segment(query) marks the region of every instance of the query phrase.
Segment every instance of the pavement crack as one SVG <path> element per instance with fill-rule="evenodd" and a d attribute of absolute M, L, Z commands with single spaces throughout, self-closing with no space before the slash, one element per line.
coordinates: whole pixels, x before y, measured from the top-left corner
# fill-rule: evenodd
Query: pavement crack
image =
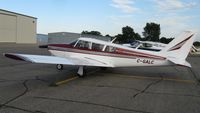
<path fill-rule="evenodd" d="M 176 71 L 182 73 L 180 72 L 183 72 L 178 69 L 177 68 L 175 65 L 174 68 Z"/>
<path fill-rule="evenodd" d="M 97 85 L 93 87 L 103 87 L 110 88 L 114 88 L 127 89 L 138 91 L 142 91 L 140 90 L 135 88 L 125 87 L 118 86 L 106 85 Z"/>
<path fill-rule="evenodd" d="M 7 104 L 8 104 L 23 96 L 27 93 L 29 89 L 28 88 L 27 84 L 28 80 L 26 80 L 22 83 L 25 89 L 22 93 L 13 98 L 2 104 L 1 103 L 0 109 L 5 106 L 7 106 Z"/>
<path fill-rule="evenodd" d="M 81 101 L 68 99 L 64 99 L 54 98 L 46 97 L 42 97 L 36 96 L 38 97 L 33 97 L 38 99 L 53 100 L 58 101 L 71 102 L 75 103 L 84 104 L 98 106 L 109 108 L 116 109 L 124 111 L 138 112 L 141 113 L 154 113 L 152 112 L 151 112 L 139 110 L 134 109 L 122 108 L 110 105 L 102 104 L 94 103 L 85 101 Z"/>
<path fill-rule="evenodd" d="M 133 98 L 135 98 L 139 95 L 146 92 L 146 90 L 148 90 L 151 86 L 156 84 L 162 81 L 163 79 L 162 77 L 162 79 L 152 82 L 149 84 L 142 90 L 134 95 L 133 94 Z"/>
<path fill-rule="evenodd" d="M 50 83 L 48 80 L 42 79 L 38 77 L 40 76 L 35 76 L 35 80 L 41 81 L 45 83 Z"/>
<path fill-rule="evenodd" d="M 77 85 L 70 85 L 73 86 L 82 86 L 91 87 L 104 88 L 113 88 L 124 89 L 128 89 L 138 91 L 142 91 L 140 89 L 128 87 L 117 86 L 113 85 L 81 85 L 83 84 L 79 85 L 75 84 Z"/>
<path fill-rule="evenodd" d="M 4 105 L 5 108 L 10 108 L 18 110 L 27 112 L 32 113 L 48 113 L 43 111 L 37 110 L 35 111 L 29 110 L 22 108 L 17 107 L 8 105 Z"/>
<path fill-rule="evenodd" d="M 144 93 L 149 94 L 153 94 L 162 95 L 166 95 L 177 96 L 190 97 L 200 98 L 200 95 L 196 95 L 186 94 L 178 94 L 172 93 L 168 93 L 154 92 L 147 91 Z"/>
<path fill-rule="evenodd" d="M 22 80 L 10 80 L 4 79 L 0 79 L 0 82 L 15 82 L 24 81 Z"/>
<path fill-rule="evenodd" d="M 79 85 L 75 84 L 77 85 L 69 85 L 72 86 L 85 86 L 90 87 L 105 88 L 117 88 L 124 89 L 128 89 L 140 92 L 144 91 L 139 89 L 127 87 L 114 86 L 110 85 Z M 163 92 L 165 93 L 160 92 L 156 92 L 146 91 L 142 93 L 146 94 L 150 94 L 165 95 L 177 96 L 188 97 L 193 97 L 200 98 L 200 95 L 196 95 L 186 94 L 181 94 L 171 93 L 167 93 Z"/>
<path fill-rule="evenodd" d="M 196 76 L 198 76 L 192 68 L 188 68 L 197 82 L 197 86 L 198 85 L 200 84 L 200 79 Z"/>

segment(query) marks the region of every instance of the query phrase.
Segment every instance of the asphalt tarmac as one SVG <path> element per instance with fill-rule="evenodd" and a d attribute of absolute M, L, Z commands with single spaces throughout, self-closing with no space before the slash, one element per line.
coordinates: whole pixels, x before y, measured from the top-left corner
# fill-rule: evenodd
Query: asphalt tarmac
<path fill-rule="evenodd" d="M 169 67 L 143 67 L 121 68 L 110 68 L 104 71 L 103 71 L 98 68 L 88 67 L 87 70 L 88 75 L 83 78 L 78 78 L 76 75 L 77 67 L 71 66 L 64 66 L 64 70 L 58 71 L 55 67 L 55 65 L 41 64 L 33 64 L 25 62 L 13 60 L 3 57 L 2 53 L 9 52 L 24 53 L 33 54 L 48 55 L 47 49 L 40 49 L 37 45 L 11 44 L 0 43 L 0 113 L 200 113 L 200 88 L 199 84 L 200 76 L 200 56 L 190 56 L 187 60 L 192 64 L 192 69 L 177 66 Z"/>

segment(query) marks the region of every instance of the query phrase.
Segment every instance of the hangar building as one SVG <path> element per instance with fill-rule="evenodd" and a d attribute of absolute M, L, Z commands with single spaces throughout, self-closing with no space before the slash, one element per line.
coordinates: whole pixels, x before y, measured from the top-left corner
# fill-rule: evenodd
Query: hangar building
<path fill-rule="evenodd" d="M 0 10 L 0 42 L 18 43 L 36 43 L 36 29 L 37 19 L 36 17 L 28 16 L 26 15 L 13 12 L 1 9 Z"/>

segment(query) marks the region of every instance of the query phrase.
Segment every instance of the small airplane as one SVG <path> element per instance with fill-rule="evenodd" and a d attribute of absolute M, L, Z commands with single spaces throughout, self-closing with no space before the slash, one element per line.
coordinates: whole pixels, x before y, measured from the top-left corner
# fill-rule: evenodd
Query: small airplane
<path fill-rule="evenodd" d="M 52 56 L 34 55 L 25 54 L 9 53 L 4 53 L 4 57 L 5 56 L 12 59 L 25 61 L 35 63 L 57 64 L 56 66 L 58 70 L 62 70 L 64 65 L 74 65 L 79 67 L 77 72 L 78 76 L 82 77 L 86 74 L 84 67 L 88 66 L 92 66 L 101 67 L 104 69 L 108 67 L 114 68 L 115 67 L 122 67 L 145 66 L 159 66 L 178 65 L 182 66 L 191 67 L 191 65 L 185 60 L 192 46 L 194 39 L 194 33 L 190 31 L 185 31 L 179 36 L 173 40 L 164 48 L 158 52 L 138 49 L 136 48 L 132 48 L 110 42 L 108 42 L 91 38 L 82 38 L 82 37 L 75 41 L 69 44 L 52 44 L 48 45 L 48 50 Z"/>
<path fill-rule="evenodd" d="M 128 47 L 140 49 L 152 51 L 160 51 L 164 48 L 166 47 L 164 46 L 168 45 L 163 43 L 158 42 L 146 41 L 139 41 L 137 40 L 132 43 L 121 44 Z"/>
<path fill-rule="evenodd" d="M 200 49 L 198 49 L 193 45 L 191 49 L 191 52 L 197 53 L 195 52 L 200 52 Z"/>

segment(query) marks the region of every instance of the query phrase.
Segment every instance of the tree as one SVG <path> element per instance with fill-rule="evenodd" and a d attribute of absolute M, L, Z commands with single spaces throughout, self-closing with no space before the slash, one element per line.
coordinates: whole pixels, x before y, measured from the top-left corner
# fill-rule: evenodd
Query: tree
<path fill-rule="evenodd" d="M 119 34 L 115 36 L 116 38 L 117 39 L 113 42 L 118 43 L 123 43 L 124 42 L 124 38 L 123 38 L 122 34 Z"/>
<path fill-rule="evenodd" d="M 134 35 L 135 40 L 142 40 L 142 39 L 139 33 L 135 33 L 135 37 Z"/>
<path fill-rule="evenodd" d="M 117 41 L 120 43 L 129 43 L 133 42 L 136 38 L 141 38 L 139 34 L 134 32 L 134 29 L 128 26 L 124 27 L 122 29 L 122 34 L 119 34 L 114 37 L 117 37 Z"/>
<path fill-rule="evenodd" d="M 197 41 L 193 43 L 193 45 L 199 47 L 200 46 L 200 42 Z"/>
<path fill-rule="evenodd" d="M 82 31 L 81 35 L 82 34 L 87 34 L 99 36 L 102 36 L 100 32 L 98 31 L 89 31 L 91 32 L 87 31 Z"/>
<path fill-rule="evenodd" d="M 105 37 L 113 37 L 108 34 L 106 34 Z"/>
<path fill-rule="evenodd" d="M 122 34 L 124 37 L 125 39 L 126 37 L 126 40 L 132 39 L 133 38 L 135 33 L 134 32 L 133 28 L 132 28 L 128 26 L 124 27 L 122 29 Z"/>
<path fill-rule="evenodd" d="M 160 31 L 160 24 L 158 24 L 151 22 L 153 23 L 146 23 L 146 27 L 145 25 L 143 35 L 145 39 L 149 41 L 153 41 L 158 42 L 159 41 Z"/>
<path fill-rule="evenodd" d="M 160 40 L 161 43 L 163 43 L 167 44 L 171 42 L 174 38 L 170 38 L 162 37 Z"/>
<path fill-rule="evenodd" d="M 168 38 L 167 41 L 168 43 L 167 44 L 171 42 L 174 38 Z"/>
<path fill-rule="evenodd" d="M 161 43 L 163 43 L 167 44 L 167 38 L 166 37 L 162 37 L 160 40 Z"/>
<path fill-rule="evenodd" d="M 119 34 L 115 36 L 116 37 L 117 37 L 116 41 L 114 42 L 121 43 L 131 43 L 135 40 L 143 40 L 143 37 L 142 39 L 139 33 L 135 33 L 133 28 L 129 27 L 130 26 L 126 26 L 122 28 L 122 34 Z M 86 34 L 93 35 L 102 36 L 100 32 L 98 31 L 82 31 L 81 35 L 82 33 L 83 35 Z M 104 36 L 111 37 L 111 39 L 115 38 L 113 37 L 112 38 L 111 36 L 107 34 L 107 35 Z"/>

